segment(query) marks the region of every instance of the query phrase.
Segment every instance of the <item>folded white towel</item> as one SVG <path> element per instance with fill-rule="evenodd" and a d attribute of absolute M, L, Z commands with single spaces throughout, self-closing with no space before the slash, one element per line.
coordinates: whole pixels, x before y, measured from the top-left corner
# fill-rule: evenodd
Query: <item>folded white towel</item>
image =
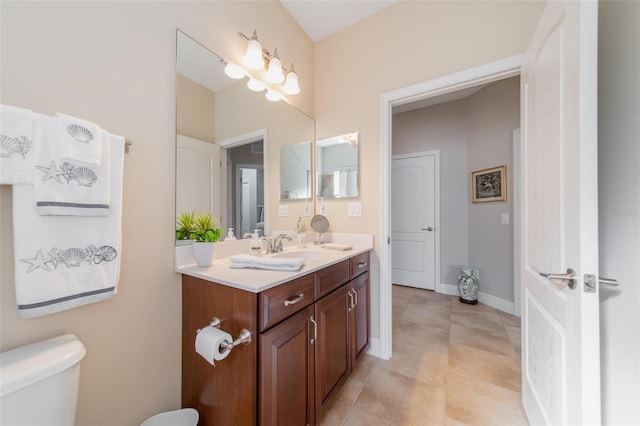
<path fill-rule="evenodd" d="M 270 258 L 247 255 L 235 255 L 230 257 L 230 268 L 249 268 L 286 271 L 297 271 L 304 265 L 304 259 L 300 258 Z"/>
<path fill-rule="evenodd" d="M 101 164 L 102 154 L 108 158 L 109 154 L 102 151 L 104 146 L 102 142 L 103 134 L 100 127 L 97 124 L 68 115 L 57 113 L 56 117 L 60 120 L 62 124 L 59 128 L 59 144 L 60 154 L 63 161 L 72 162 L 81 162 L 97 166 Z"/>
<path fill-rule="evenodd" d="M 0 105 L 0 184 L 33 183 L 33 154 L 34 128 L 34 115 L 32 111 L 7 105 Z"/>
<path fill-rule="evenodd" d="M 120 270 L 121 248 L 121 217 L 124 138 L 114 136 L 110 138 L 111 148 L 111 186 L 110 215 L 105 217 L 47 216 L 38 215 L 33 205 L 33 185 L 13 185 L 13 197 L 14 254 L 16 297 L 20 316 L 24 318 L 36 317 L 111 298 L 116 294 Z"/>
<path fill-rule="evenodd" d="M 59 119 L 39 114 L 35 116 L 36 128 L 35 137 L 36 143 L 34 160 L 35 164 L 34 190 L 37 212 L 43 215 L 105 216 L 109 214 L 111 161 L 111 151 L 117 148 L 110 143 L 109 133 L 102 130 L 100 139 L 102 146 L 101 150 L 104 155 L 99 166 L 91 165 L 74 161 L 67 161 L 62 157 L 61 149 L 64 144 L 58 144 L 56 136 L 66 124 Z M 123 156 L 124 151 L 117 153 L 119 157 Z"/>

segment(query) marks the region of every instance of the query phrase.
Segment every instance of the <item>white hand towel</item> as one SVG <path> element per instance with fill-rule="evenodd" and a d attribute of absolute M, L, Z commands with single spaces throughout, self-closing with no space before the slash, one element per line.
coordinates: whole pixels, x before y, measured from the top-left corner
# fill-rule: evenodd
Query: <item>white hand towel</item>
<path fill-rule="evenodd" d="M 246 255 L 235 255 L 230 257 L 230 268 L 249 268 L 273 270 L 288 271 L 297 271 L 304 265 L 304 259 L 300 258 L 269 258 Z"/>
<path fill-rule="evenodd" d="M 122 180 L 124 149 L 124 138 L 110 135 L 112 172 L 111 177 L 111 215 L 104 217 L 50 216 L 38 216 L 33 205 L 33 185 L 13 185 L 13 212 L 16 297 L 20 316 L 24 318 L 40 316 L 111 298 L 116 294 L 120 271 L 121 248 Z"/>
<path fill-rule="evenodd" d="M 110 154 L 112 149 L 118 149 L 111 146 L 108 132 L 101 130 L 101 140 L 103 156 L 99 166 L 65 160 L 60 152 L 65 143 L 59 144 L 56 137 L 66 124 L 58 118 L 36 114 L 36 128 L 35 135 L 36 145 L 34 157 L 35 166 L 34 175 L 34 190 L 37 212 L 42 215 L 107 216 L 109 212 L 111 161 Z"/>
<path fill-rule="evenodd" d="M 108 158 L 108 153 L 102 151 L 104 146 L 102 142 L 103 134 L 100 127 L 97 124 L 68 115 L 57 113 L 56 116 L 62 123 L 59 129 L 59 142 L 60 154 L 63 161 L 72 162 L 81 162 L 96 166 L 101 164 L 102 154 Z"/>
<path fill-rule="evenodd" d="M 33 183 L 33 154 L 34 128 L 34 115 L 32 111 L 11 106 L 5 105 L 0 105 L 0 184 Z"/>

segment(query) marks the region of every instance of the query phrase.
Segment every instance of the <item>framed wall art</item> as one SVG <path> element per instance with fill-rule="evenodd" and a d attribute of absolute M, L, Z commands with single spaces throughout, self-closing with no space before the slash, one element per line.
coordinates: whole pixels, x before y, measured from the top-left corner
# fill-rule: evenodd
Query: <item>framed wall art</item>
<path fill-rule="evenodd" d="M 472 203 L 503 201 L 507 201 L 506 165 L 496 167 L 472 172 L 471 174 L 472 192 Z"/>

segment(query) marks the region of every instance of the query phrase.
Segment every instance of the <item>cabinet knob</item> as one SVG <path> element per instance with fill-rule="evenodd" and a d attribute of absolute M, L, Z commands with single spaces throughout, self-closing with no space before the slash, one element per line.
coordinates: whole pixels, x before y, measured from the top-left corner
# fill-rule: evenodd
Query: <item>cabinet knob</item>
<path fill-rule="evenodd" d="M 367 266 L 369 264 L 366 262 L 359 262 L 358 264 L 358 268 L 362 268 Z"/>

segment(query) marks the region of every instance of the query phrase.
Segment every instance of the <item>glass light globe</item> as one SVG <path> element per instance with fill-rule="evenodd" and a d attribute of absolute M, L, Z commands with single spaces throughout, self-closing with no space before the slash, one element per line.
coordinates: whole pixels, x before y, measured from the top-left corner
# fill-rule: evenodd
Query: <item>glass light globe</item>
<path fill-rule="evenodd" d="M 239 79 L 243 78 L 246 74 L 246 71 L 240 66 L 236 64 L 231 63 L 227 63 L 224 70 L 226 75 L 234 79 Z"/>
<path fill-rule="evenodd" d="M 292 68 L 287 74 L 285 83 L 284 88 L 285 93 L 293 95 L 298 94 L 300 91 L 297 74 L 295 72 Z"/>
<path fill-rule="evenodd" d="M 274 102 L 279 101 L 282 99 L 282 95 L 278 92 L 274 90 L 269 89 L 266 94 L 266 98 L 270 101 Z"/>
<path fill-rule="evenodd" d="M 251 77 L 247 83 L 247 86 L 250 90 L 258 92 L 263 90 L 266 89 L 266 85 L 262 82 Z"/>
<path fill-rule="evenodd" d="M 274 54 L 270 60 L 268 70 L 266 74 L 266 78 L 269 82 L 277 84 L 282 82 L 285 78 L 282 69 L 282 65 L 280 60 L 277 54 L 277 48 Z"/>
<path fill-rule="evenodd" d="M 260 69 L 264 67 L 264 60 L 262 56 L 262 47 L 260 43 L 257 39 L 251 39 L 248 44 L 246 53 L 244 58 L 244 62 L 246 66 L 252 69 Z"/>

